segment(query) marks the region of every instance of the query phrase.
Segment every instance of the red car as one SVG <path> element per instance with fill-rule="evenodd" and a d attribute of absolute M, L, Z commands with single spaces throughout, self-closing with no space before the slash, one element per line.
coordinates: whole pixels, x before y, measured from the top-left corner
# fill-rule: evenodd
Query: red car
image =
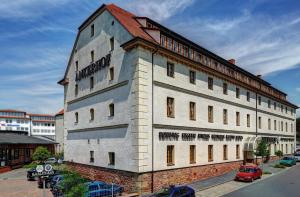
<path fill-rule="evenodd" d="M 236 175 L 235 180 L 238 181 L 249 181 L 251 182 L 256 179 L 260 179 L 262 175 L 262 171 L 259 167 L 255 166 L 251 166 L 243 165 L 245 166 L 241 166 L 237 174 Z"/>

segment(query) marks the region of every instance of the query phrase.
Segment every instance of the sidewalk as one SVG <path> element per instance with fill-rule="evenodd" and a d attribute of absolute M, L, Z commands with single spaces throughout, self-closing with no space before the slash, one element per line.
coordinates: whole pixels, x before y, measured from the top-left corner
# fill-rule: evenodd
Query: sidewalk
<path fill-rule="evenodd" d="M 222 175 L 210 178 L 203 180 L 197 181 L 193 183 L 189 184 L 195 191 L 201 191 L 227 182 L 232 181 L 235 177 L 237 170 L 233 170 L 233 171 L 226 173 Z M 270 172 L 273 174 L 275 174 L 283 170 L 284 169 L 274 168 L 270 166 L 272 166 L 278 162 L 278 160 L 276 160 L 268 163 L 264 163 L 258 166 L 261 168 L 262 168 L 263 172 Z"/>

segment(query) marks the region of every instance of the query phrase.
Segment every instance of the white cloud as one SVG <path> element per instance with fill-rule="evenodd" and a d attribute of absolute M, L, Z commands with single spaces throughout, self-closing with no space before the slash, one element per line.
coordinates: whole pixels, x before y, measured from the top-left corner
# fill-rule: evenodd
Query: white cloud
<path fill-rule="evenodd" d="M 132 11 L 138 15 L 141 16 L 147 16 L 153 19 L 158 21 L 162 21 L 165 20 L 182 11 L 193 4 L 196 1 L 194 0 L 150 0 L 152 1 L 146 0 L 136 0 L 134 1 L 129 1 L 126 6 L 126 4 L 124 4 L 128 10 Z"/>
<path fill-rule="evenodd" d="M 4 18 L 8 19 L 9 18 L 14 19 L 18 18 L 19 19 L 24 18 L 22 19 L 27 18 L 27 19 L 32 18 L 43 15 L 45 11 L 55 7 L 61 6 L 65 4 L 71 0 L 3 0 L 5 1 L 0 3 L 0 18 Z"/>
<path fill-rule="evenodd" d="M 296 18 L 292 16 L 287 16 L 274 20 L 268 16 L 258 15 L 254 16 L 247 12 L 244 13 L 234 18 L 224 18 L 220 19 L 210 18 L 193 18 L 177 23 L 172 26 L 172 29 L 176 30 L 208 49 L 227 59 L 233 58 L 237 60 L 237 65 L 238 65 L 255 74 L 267 75 L 279 71 L 293 68 L 300 65 L 300 41 L 299 32 L 300 30 L 297 24 L 300 22 L 300 18 Z"/>

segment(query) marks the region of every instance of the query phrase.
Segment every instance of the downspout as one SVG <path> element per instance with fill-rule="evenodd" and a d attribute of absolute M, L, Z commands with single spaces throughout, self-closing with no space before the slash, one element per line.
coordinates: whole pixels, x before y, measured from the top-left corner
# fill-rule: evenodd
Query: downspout
<path fill-rule="evenodd" d="M 258 110 L 257 109 L 257 97 L 258 99 L 257 94 L 257 90 L 256 92 L 256 105 L 255 109 L 256 117 L 256 138 L 257 140 L 258 131 L 257 118 L 258 118 L 257 115 Z M 255 153 L 256 164 L 257 166 L 257 156 Z M 253 145 L 254 147 L 254 144 Z"/>
<path fill-rule="evenodd" d="M 154 55 L 157 53 L 158 49 L 156 48 L 152 53 L 151 61 L 152 65 L 152 128 L 151 126 L 152 130 L 152 163 L 151 180 L 151 193 L 155 192 L 154 191 L 154 130 L 153 126 L 154 118 Z"/>

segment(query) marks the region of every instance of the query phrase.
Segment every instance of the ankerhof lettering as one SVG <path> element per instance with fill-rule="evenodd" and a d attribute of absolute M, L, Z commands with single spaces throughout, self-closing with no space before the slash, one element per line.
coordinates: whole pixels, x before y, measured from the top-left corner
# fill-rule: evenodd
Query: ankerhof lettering
<path fill-rule="evenodd" d="M 80 80 L 92 75 L 93 74 L 104 68 L 109 66 L 110 64 L 111 59 L 111 55 L 110 53 L 103 57 L 97 61 L 91 64 L 84 68 L 80 71 L 76 72 L 75 82 L 76 81 L 80 81 Z"/>

